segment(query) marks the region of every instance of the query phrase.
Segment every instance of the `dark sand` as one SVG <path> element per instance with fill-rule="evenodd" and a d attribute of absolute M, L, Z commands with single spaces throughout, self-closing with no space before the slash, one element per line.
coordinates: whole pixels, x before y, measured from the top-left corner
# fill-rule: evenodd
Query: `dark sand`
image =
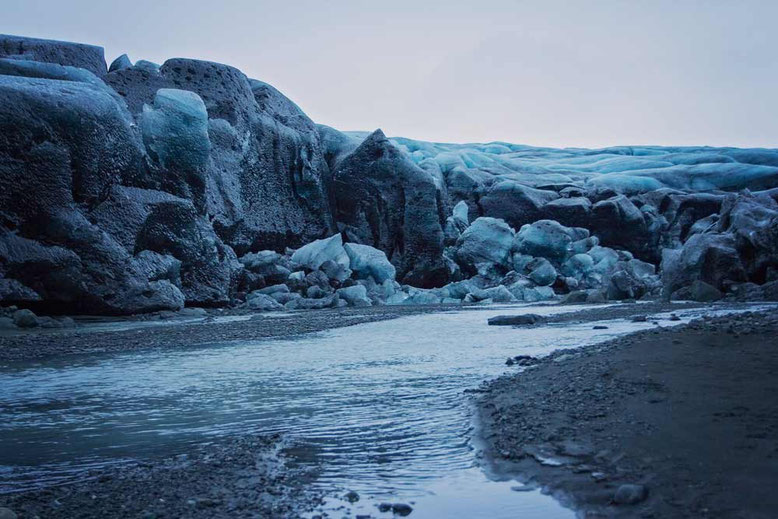
<path fill-rule="evenodd" d="M 699 320 L 681 328 L 649 330 L 571 353 L 558 352 L 522 373 L 500 378 L 488 384 L 478 399 L 486 459 L 497 470 L 520 475 L 521 479 L 538 483 L 586 517 L 653 517 L 778 518 L 778 311 Z M 648 491 L 647 498 L 635 504 L 614 504 L 614 494 L 621 484 L 640 484 Z"/>

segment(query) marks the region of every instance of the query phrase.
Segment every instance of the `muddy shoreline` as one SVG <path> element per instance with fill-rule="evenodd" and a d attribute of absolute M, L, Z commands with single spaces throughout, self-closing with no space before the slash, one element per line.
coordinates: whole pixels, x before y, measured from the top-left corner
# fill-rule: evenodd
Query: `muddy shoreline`
<path fill-rule="evenodd" d="M 585 517 L 706 517 L 761 518 L 774 517 L 778 498 L 772 490 L 778 481 L 778 311 L 772 311 L 694 320 L 689 325 L 651 329 L 571 352 L 556 352 L 520 374 L 505 376 L 484 385 L 475 397 L 485 464 L 498 473 L 515 475 L 528 484 L 540 486 Z"/>

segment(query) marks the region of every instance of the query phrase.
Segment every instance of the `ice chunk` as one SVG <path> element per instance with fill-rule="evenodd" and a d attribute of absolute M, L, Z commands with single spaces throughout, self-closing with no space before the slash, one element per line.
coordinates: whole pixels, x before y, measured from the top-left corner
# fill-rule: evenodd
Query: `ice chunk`
<path fill-rule="evenodd" d="M 532 281 L 541 286 L 548 286 L 554 283 L 557 277 L 556 269 L 553 266 L 546 258 L 537 258 L 529 263 L 526 268 L 530 270 L 528 276 Z"/>
<path fill-rule="evenodd" d="M 395 280 L 396 269 L 388 260 L 385 253 L 382 251 L 367 245 L 352 243 L 348 243 L 343 246 L 350 261 L 350 268 L 356 273 L 358 277 L 365 277 L 370 276 L 378 283 L 382 283 L 387 280 Z"/>
<path fill-rule="evenodd" d="M 465 201 L 460 201 L 454 206 L 452 215 L 454 223 L 456 224 L 460 231 L 462 231 L 469 226 L 469 207 Z"/>
<path fill-rule="evenodd" d="M 296 250 L 291 258 L 293 262 L 313 270 L 317 270 L 325 261 L 332 261 L 344 267 L 348 268 L 350 264 L 349 256 L 344 249 L 340 232 L 330 237 L 314 241 Z"/>
<path fill-rule="evenodd" d="M 572 252 L 572 242 L 589 237 L 586 229 L 565 227 L 553 220 L 540 220 L 534 223 L 522 226 L 515 239 L 515 249 L 522 254 L 543 257 L 555 260 L 562 260 Z"/>
<path fill-rule="evenodd" d="M 202 100 L 195 92 L 173 89 L 159 89 L 155 95 L 153 106 L 145 105 L 140 123 L 144 144 L 151 157 L 164 168 L 188 169 L 195 170 L 203 168 L 209 158 L 210 146 L 208 131 L 208 113 Z"/>
<path fill-rule="evenodd" d="M 370 300 L 367 296 L 367 290 L 365 286 L 357 284 L 352 286 L 339 289 L 336 292 L 340 298 L 346 301 L 351 306 L 371 306 L 372 304 Z"/>
<path fill-rule="evenodd" d="M 473 222 L 462 234 L 457 242 L 457 258 L 459 263 L 473 271 L 478 263 L 487 263 L 508 266 L 512 246 L 515 233 L 503 220 L 489 217 L 480 217 Z"/>
<path fill-rule="evenodd" d="M 284 308 L 281 304 L 267 294 L 263 294 L 255 291 L 251 293 L 247 296 L 246 306 L 253 310 L 265 311 L 276 310 L 280 310 Z"/>

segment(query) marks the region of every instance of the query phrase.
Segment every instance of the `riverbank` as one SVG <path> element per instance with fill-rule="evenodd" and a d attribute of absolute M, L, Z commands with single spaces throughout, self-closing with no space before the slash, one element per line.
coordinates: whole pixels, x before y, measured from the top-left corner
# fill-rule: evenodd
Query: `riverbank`
<path fill-rule="evenodd" d="M 579 350 L 553 354 L 520 374 L 505 376 L 485 385 L 477 400 L 485 459 L 493 470 L 518 475 L 522 480 L 540 485 L 586 517 L 698 517 L 769 518 L 778 510 L 778 497 L 773 490 L 778 480 L 778 312 L 771 311 L 695 320 L 683 327 L 647 330 Z"/>
<path fill-rule="evenodd" d="M 97 471 L 90 477 L 78 483 L 16 494 L 0 495 L 0 505 L 16 513 L 19 519 L 40 517 L 96 519 L 110 517 L 156 518 L 161 517 L 184 517 L 195 518 L 230 517 L 277 518 L 298 517 L 321 503 L 321 497 L 306 486 L 316 475 L 296 467 L 290 467 L 281 452 L 283 441 L 278 434 L 237 439 L 221 444 L 204 446 L 191 453 L 151 463 L 134 464 Z"/>
<path fill-rule="evenodd" d="M 40 329 L 20 330 L 0 335 L 0 363 L 28 360 L 41 360 L 57 356 L 99 353 L 124 353 L 156 348 L 171 348 L 266 339 L 282 339 L 337 328 L 392 319 L 405 316 L 456 309 L 461 307 L 450 305 L 420 305 L 416 306 L 384 306 L 314 310 L 279 313 L 251 313 L 244 310 L 211 310 L 194 317 L 187 313 L 181 314 L 169 312 L 119 319 L 75 318 L 76 327 L 60 329 Z"/>
<path fill-rule="evenodd" d="M 6 331 L 0 335 L 0 363 L 31 360 L 42 360 L 58 356 L 100 353 L 123 353 L 158 348 L 173 348 L 267 339 L 282 339 L 331 329 L 428 313 L 457 311 L 462 309 L 492 311 L 495 307 L 491 305 L 435 305 L 389 305 L 368 307 L 310 310 L 279 313 L 252 313 L 245 310 L 220 309 L 216 310 L 188 309 L 182 313 L 164 312 L 117 319 L 74 317 L 75 327 L 53 329 L 37 328 Z M 554 315 L 544 322 L 554 323 L 625 318 L 638 314 L 647 314 L 703 307 L 700 303 L 669 303 L 657 301 L 621 305 L 617 304 L 588 306 L 565 305 L 567 312 Z M 738 307 L 737 303 L 726 306 Z"/>

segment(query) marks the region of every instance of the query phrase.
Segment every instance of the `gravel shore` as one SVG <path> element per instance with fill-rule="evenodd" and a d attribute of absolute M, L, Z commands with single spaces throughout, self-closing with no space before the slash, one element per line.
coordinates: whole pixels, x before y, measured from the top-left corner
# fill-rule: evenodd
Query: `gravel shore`
<path fill-rule="evenodd" d="M 558 352 L 516 375 L 505 376 L 486 385 L 477 397 L 485 460 L 493 470 L 515 475 L 531 485 L 540 485 L 585 517 L 693 517 L 772 518 L 778 508 L 778 495 L 773 490 L 778 483 L 778 310 L 713 318 L 698 319 L 683 327 L 648 330 L 573 352 Z"/>
<path fill-rule="evenodd" d="M 480 306 L 438 305 L 382 306 L 300 311 L 277 314 L 250 313 L 240 310 L 211 310 L 205 315 L 194 317 L 190 315 L 168 312 L 115 319 L 76 317 L 77 326 L 73 328 L 55 329 L 34 328 L 25 330 L 5 331 L 0 334 L 0 363 L 30 360 L 37 360 L 66 355 L 130 352 L 156 348 L 175 348 L 267 339 L 280 339 L 337 328 L 427 313 L 462 310 L 495 311 L 493 306 Z M 570 312 L 549 317 L 548 322 L 565 322 L 612 319 L 633 315 L 637 312 L 647 313 L 701 307 L 699 303 L 669 305 L 661 301 L 575 310 L 576 305 L 568 305 Z M 130 329 L 100 329 L 100 325 L 125 326 Z M 218 320 L 225 318 L 245 318 L 245 320 Z"/>
<path fill-rule="evenodd" d="M 219 517 L 263 518 L 283 518 L 298 517 L 320 503 L 321 496 L 308 490 L 307 484 L 315 475 L 290 466 L 280 452 L 284 442 L 276 435 L 236 439 L 222 444 L 204 446 L 191 453 L 152 463 L 136 464 L 97 471 L 91 477 L 79 483 L 16 494 L 0 495 L 0 505 L 16 513 L 19 518 L 74 518 L 93 519 L 113 517 L 145 518 L 180 517 L 200 519 Z"/>
<path fill-rule="evenodd" d="M 251 314 L 238 310 L 211 311 L 205 316 L 193 318 L 170 313 L 145 315 L 123 319 L 93 319 L 75 318 L 78 324 L 75 328 L 52 330 L 38 329 L 22 330 L 0 335 L 0 363 L 27 360 L 41 360 L 62 355 L 129 352 L 155 348 L 175 348 L 266 339 L 280 339 L 342 327 L 397 318 L 404 316 L 458 309 L 460 306 L 428 305 L 412 306 L 383 306 L 302 311 L 277 314 Z M 109 330 L 91 329 L 97 325 L 124 325 L 135 326 L 130 329 Z M 245 320 L 217 321 L 226 317 L 245 317 Z"/>

